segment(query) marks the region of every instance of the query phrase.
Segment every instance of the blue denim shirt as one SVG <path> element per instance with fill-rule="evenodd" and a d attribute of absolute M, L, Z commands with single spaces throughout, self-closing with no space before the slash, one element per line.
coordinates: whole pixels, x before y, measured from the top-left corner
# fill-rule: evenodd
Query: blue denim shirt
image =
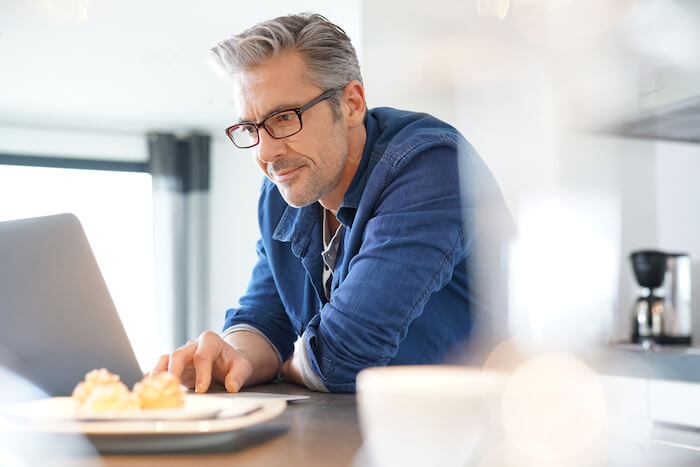
<path fill-rule="evenodd" d="M 480 158 L 456 129 L 428 115 L 385 108 L 369 110 L 366 122 L 367 137 L 361 162 L 337 213 L 337 219 L 345 226 L 334 272 L 330 302 L 325 299 L 322 281 L 322 208 L 318 202 L 298 209 L 287 205 L 275 185 L 268 180 L 263 181 L 259 202 L 260 239 L 257 245 L 258 260 L 246 293 L 240 300 L 240 308 L 227 310 L 224 330 L 241 325 L 259 331 L 272 344 L 282 361 L 292 357 L 297 336 L 302 336 L 305 358 L 324 390 L 335 392 L 354 392 L 356 374 L 363 368 L 381 365 L 439 363 L 451 348 L 468 338 L 472 325 L 472 309 L 476 303 L 469 289 L 467 266 L 471 241 L 464 228 L 470 221 L 463 222 L 460 195 L 458 158 Z"/>

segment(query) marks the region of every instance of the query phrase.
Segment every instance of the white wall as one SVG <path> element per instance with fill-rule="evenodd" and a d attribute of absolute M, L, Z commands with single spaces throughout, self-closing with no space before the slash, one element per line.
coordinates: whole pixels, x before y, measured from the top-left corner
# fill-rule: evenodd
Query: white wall
<path fill-rule="evenodd" d="M 655 168 L 658 191 L 656 202 L 658 219 L 658 232 L 659 246 L 665 249 L 687 251 L 695 261 L 696 269 L 700 261 L 700 144 L 686 144 L 670 142 L 657 142 L 655 146 L 656 154 Z"/>
<path fill-rule="evenodd" d="M 700 346 L 700 144 L 683 144 L 668 142 L 658 142 L 655 147 L 656 153 L 655 169 L 658 190 L 656 202 L 657 206 L 658 246 L 664 250 L 686 252 L 690 254 L 692 262 L 691 276 L 692 280 L 693 316 L 693 330 L 695 338 L 695 346 Z"/>
<path fill-rule="evenodd" d="M 592 194 L 605 194 L 611 203 L 619 205 L 619 218 L 615 220 L 620 230 L 619 238 L 610 238 L 619 261 L 619 270 L 616 275 L 616 303 L 613 309 L 618 318 L 612 335 L 618 338 L 628 337 L 630 332 L 630 313 L 637 291 L 629 257 L 630 252 L 641 249 L 654 249 L 688 252 L 693 260 L 694 327 L 696 336 L 700 336 L 700 290 L 698 279 L 700 259 L 700 224 L 697 217 L 700 212 L 700 187 L 697 180 L 700 175 L 700 145 L 596 135 L 579 135 L 571 136 L 565 149 L 566 155 L 562 169 L 562 185 L 571 190 Z M 590 222 L 597 222 L 593 216 Z"/>
<path fill-rule="evenodd" d="M 693 332 L 696 347 L 700 338 L 700 293 L 698 248 L 700 248 L 700 229 L 696 215 L 700 210 L 700 190 L 697 180 L 700 175 L 700 145 L 589 134 L 579 134 L 569 140 L 562 166 L 561 180 L 562 186 L 592 194 L 606 194 L 610 204 L 618 206 L 619 216 L 612 221 L 619 229 L 619 237 L 609 237 L 618 261 L 614 302 L 611 312 L 614 318 L 610 323 L 609 335 L 612 340 L 629 340 L 632 324 L 631 308 L 639 291 L 628 256 L 633 250 L 656 249 L 675 252 L 688 252 L 693 260 Z M 600 215 L 591 216 L 591 222 L 601 222 Z"/>

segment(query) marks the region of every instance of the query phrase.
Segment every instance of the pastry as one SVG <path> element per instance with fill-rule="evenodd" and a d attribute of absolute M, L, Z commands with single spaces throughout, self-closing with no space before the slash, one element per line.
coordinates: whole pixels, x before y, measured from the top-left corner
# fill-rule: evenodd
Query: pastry
<path fill-rule="evenodd" d="M 179 380 L 169 373 L 164 372 L 148 375 L 139 382 L 135 384 L 132 393 L 120 380 L 119 376 L 102 368 L 88 372 L 84 380 L 79 383 L 74 390 L 72 396 L 78 403 L 80 410 L 95 411 L 127 410 L 150 409 L 177 408 L 184 406 L 184 388 L 179 384 Z"/>
<path fill-rule="evenodd" d="M 183 407 L 185 392 L 178 379 L 171 374 L 166 372 L 160 372 L 146 376 L 142 381 L 135 384 L 133 391 L 138 398 L 142 409 L 153 409 L 174 408 Z"/>
<path fill-rule="evenodd" d="M 81 404 L 84 403 L 88 398 L 93 390 L 100 385 L 107 385 L 116 383 L 120 383 L 120 376 L 111 373 L 104 368 L 93 370 L 87 373 L 84 380 L 79 383 L 75 388 L 71 396 Z"/>
<path fill-rule="evenodd" d="M 140 407 L 138 397 L 134 394 L 121 382 L 102 384 L 95 386 L 87 398 L 81 405 L 81 410 L 94 411 L 131 410 L 138 410 Z"/>

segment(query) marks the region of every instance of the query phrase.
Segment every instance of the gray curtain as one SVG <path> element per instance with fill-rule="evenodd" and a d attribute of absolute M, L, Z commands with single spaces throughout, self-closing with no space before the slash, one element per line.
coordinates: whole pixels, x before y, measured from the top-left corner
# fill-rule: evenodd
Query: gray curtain
<path fill-rule="evenodd" d="M 156 306 L 159 327 L 158 348 L 160 353 L 169 352 L 208 328 L 209 288 L 209 215 L 210 139 L 208 135 L 196 134 L 180 137 L 166 133 L 153 133 L 148 135 L 149 153 L 149 167 L 153 182 L 154 249 L 155 260 Z"/>

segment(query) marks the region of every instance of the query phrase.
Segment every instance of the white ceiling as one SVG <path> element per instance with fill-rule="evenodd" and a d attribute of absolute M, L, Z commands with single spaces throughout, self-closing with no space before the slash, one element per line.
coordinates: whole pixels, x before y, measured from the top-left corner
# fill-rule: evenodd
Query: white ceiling
<path fill-rule="evenodd" d="M 215 75 L 207 62 L 208 49 L 219 41 L 260 21 L 284 14 L 311 11 L 317 12 L 342 25 L 357 44 L 360 38 L 360 0 L 338 3 L 310 0 L 293 2 L 278 0 L 251 3 L 221 0 L 184 1 L 168 0 L 0 0 L 0 124 L 78 128 L 140 132 L 165 129 L 179 131 L 198 129 L 218 135 L 234 117 L 229 83 Z M 86 20 L 78 21 L 82 11 L 86 12 Z"/>
<path fill-rule="evenodd" d="M 223 138 L 222 130 L 235 118 L 229 83 L 215 75 L 206 60 L 210 46 L 260 21 L 288 13 L 316 10 L 346 29 L 361 56 L 369 106 L 391 105 L 429 111 L 450 121 L 455 117 L 455 89 L 490 84 L 498 73 L 509 78 L 521 62 L 543 69 L 532 56 L 535 51 L 545 58 L 566 56 L 570 66 L 569 82 L 595 83 L 596 72 L 608 90 L 604 100 L 597 88 L 591 100 L 576 87 L 574 92 L 584 103 L 602 103 L 607 113 L 634 83 L 628 77 L 642 65 L 698 65 L 700 2 L 693 0 L 568 0 L 559 2 L 527 0 L 434 0 L 428 9 L 422 0 L 401 0 L 328 2 L 321 0 L 269 0 L 252 4 L 226 0 L 0 0 L 0 128 L 19 125 L 54 128 L 108 130 L 140 134 L 154 130 L 184 131 L 199 129 Z M 495 20 L 490 9 L 503 4 L 511 5 L 506 20 Z M 627 61 L 614 54 L 615 37 L 622 37 Z M 583 37 L 594 46 L 571 44 L 571 39 Z M 624 88 L 609 86 L 609 74 L 624 84 Z M 86 18 L 82 23 L 70 18 L 85 10 Z M 612 66 L 601 63 L 609 55 Z"/>

